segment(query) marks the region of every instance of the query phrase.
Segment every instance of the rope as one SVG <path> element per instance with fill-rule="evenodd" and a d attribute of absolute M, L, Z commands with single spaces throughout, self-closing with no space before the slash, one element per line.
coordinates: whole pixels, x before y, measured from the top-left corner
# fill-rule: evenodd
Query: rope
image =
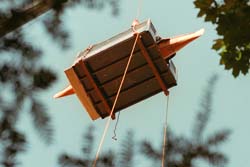
<path fill-rule="evenodd" d="M 137 10 L 136 19 L 138 20 L 141 13 L 142 3 L 143 0 L 138 0 L 138 5 Z"/>
<path fill-rule="evenodd" d="M 138 4 L 136 17 L 132 23 L 132 29 L 135 34 L 137 34 L 136 29 L 135 31 L 135 26 L 139 24 L 139 23 L 138 19 L 141 13 L 142 3 L 143 0 L 138 0 Z M 116 130 L 119 122 L 120 112 L 119 110 L 118 115 L 118 117 L 116 121 L 115 127 L 113 131 L 114 134 L 112 138 L 113 140 L 117 140 L 116 134 Z"/>
<path fill-rule="evenodd" d="M 167 102 L 165 115 L 164 130 L 163 142 L 162 155 L 162 167 L 166 166 L 165 165 L 166 148 L 167 146 L 167 134 L 168 120 L 168 116 L 169 100 L 169 94 L 167 97 Z"/>
<path fill-rule="evenodd" d="M 99 155 L 101 149 L 106 135 L 108 129 L 111 121 L 111 117 L 113 114 L 117 101 L 121 91 L 121 89 L 123 85 L 128 69 L 129 66 L 133 55 L 133 53 L 135 49 L 135 47 L 139 37 L 139 33 L 135 33 L 136 35 L 136 37 L 130 54 L 129 59 L 126 66 L 121 82 L 115 98 L 110 114 L 110 115 L 106 124 L 101 140 L 96 154 L 95 159 L 93 163 L 92 167 L 96 167 L 96 165 Z"/>
<path fill-rule="evenodd" d="M 116 130 L 118 125 L 120 114 L 120 110 L 118 113 L 117 119 L 114 130 L 113 129 L 114 136 L 112 138 L 113 140 L 117 140 L 117 136 L 116 138 L 117 134 L 116 136 Z"/>
<path fill-rule="evenodd" d="M 113 115 L 116 104 L 121 91 L 121 89 L 123 85 L 128 69 L 129 66 L 133 55 L 133 53 L 135 49 L 136 44 L 140 35 L 135 30 L 135 26 L 138 22 L 138 20 L 137 20 L 139 16 L 141 11 L 142 1 L 143 0 L 138 0 L 137 16 L 132 25 L 132 29 L 135 35 L 136 35 L 135 39 L 130 55 L 125 69 L 124 72 L 121 82 L 114 101 L 109 117 L 105 126 L 103 134 L 99 144 L 97 152 L 92 167 L 96 167 L 97 161 L 99 157 L 100 151 L 102 147 L 105 137 L 107 133 L 107 131 L 110 125 L 112 115 Z M 114 131 L 114 136 L 112 138 L 115 140 L 117 140 L 116 135 L 116 129 L 118 124 L 120 113 L 119 111 L 118 116 Z"/>

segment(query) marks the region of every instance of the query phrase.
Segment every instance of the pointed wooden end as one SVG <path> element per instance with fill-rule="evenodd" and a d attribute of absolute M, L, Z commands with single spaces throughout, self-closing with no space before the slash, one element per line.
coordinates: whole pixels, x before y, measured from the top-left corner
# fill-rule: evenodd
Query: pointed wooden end
<path fill-rule="evenodd" d="M 201 29 L 193 33 L 186 34 L 170 38 L 162 39 L 158 44 L 161 52 L 164 58 L 167 59 L 180 50 L 188 44 L 198 38 L 203 35 L 205 31 L 204 28 Z"/>
<path fill-rule="evenodd" d="M 198 38 L 204 34 L 205 30 L 203 27 L 202 29 L 201 29 L 197 31 L 192 34 L 191 32 L 191 36 L 192 35 L 194 39 Z"/>
<path fill-rule="evenodd" d="M 64 89 L 61 91 L 57 93 L 52 97 L 56 98 L 60 98 L 66 96 L 71 95 L 75 93 L 71 85 L 68 86 Z"/>
<path fill-rule="evenodd" d="M 205 29 L 203 28 L 199 30 L 196 32 L 199 36 L 200 36 L 204 34 L 205 33 Z"/>
<path fill-rule="evenodd" d="M 172 45 L 173 49 L 177 51 L 181 49 L 188 44 L 194 40 L 198 38 L 203 35 L 205 31 L 204 28 L 201 29 L 193 33 L 186 34 L 171 38 L 170 39 L 170 45 Z"/>

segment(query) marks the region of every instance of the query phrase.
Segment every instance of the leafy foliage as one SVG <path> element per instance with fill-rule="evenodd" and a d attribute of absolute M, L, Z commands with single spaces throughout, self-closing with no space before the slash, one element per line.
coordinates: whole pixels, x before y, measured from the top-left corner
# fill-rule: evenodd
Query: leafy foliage
<path fill-rule="evenodd" d="M 1 144 L 5 146 L 5 148 L 0 150 L 1 155 L 2 155 L 0 159 L 3 166 L 12 167 L 17 165 L 18 163 L 16 156 L 19 153 L 25 151 L 25 145 L 26 141 L 25 140 L 25 136 L 17 131 L 15 129 L 12 125 L 9 120 L 5 118 L 1 120 L 0 129 L 0 134 L 1 134 L 0 138 Z"/>
<path fill-rule="evenodd" d="M 47 114 L 45 109 L 44 106 L 35 99 L 32 99 L 31 102 L 31 108 L 30 112 L 33 119 L 33 123 L 36 128 L 40 130 L 38 131 L 41 137 L 45 138 L 44 139 L 47 143 L 51 143 L 52 139 L 53 130 L 50 124 L 50 118 L 48 114 Z"/>
<path fill-rule="evenodd" d="M 210 116 L 210 115 L 212 111 L 212 97 L 216 82 L 217 82 L 218 78 L 218 76 L 217 75 L 213 75 L 209 80 L 208 82 L 208 86 L 206 90 L 203 93 L 202 99 L 200 105 L 199 112 L 198 110 L 196 117 L 196 121 L 193 130 L 194 138 L 199 141 L 201 141 L 203 136 L 204 131 L 208 123 Z"/>
<path fill-rule="evenodd" d="M 90 126 L 88 129 L 87 133 L 84 136 L 83 144 L 84 142 L 84 144 L 82 148 L 82 155 L 79 157 L 74 156 L 66 154 L 67 153 L 62 154 L 59 158 L 59 164 L 64 167 L 91 167 L 93 162 L 93 159 L 91 159 L 95 156 L 93 154 L 94 138 L 94 128 Z M 96 166 L 101 167 L 115 167 L 115 161 L 114 163 L 115 157 L 115 156 L 114 152 L 110 150 L 100 156 Z"/>
<path fill-rule="evenodd" d="M 232 69 L 232 73 L 234 77 L 238 77 L 240 73 L 245 74 L 249 73 L 250 63 L 250 10 L 250 4 L 249 0 L 226 0 L 222 1 L 210 0 L 194 0 L 195 7 L 199 9 L 198 17 L 203 17 L 205 21 L 210 22 L 216 25 L 217 34 L 221 37 L 215 40 L 214 41 L 214 45 L 211 47 L 218 52 L 221 57 L 220 62 L 221 65 L 224 65 L 226 70 Z"/>
<path fill-rule="evenodd" d="M 126 135 L 126 136 L 122 142 L 119 153 L 119 165 L 117 166 L 122 167 L 132 167 L 134 166 L 133 163 L 134 158 L 135 154 L 135 146 L 134 135 L 132 131 L 128 131 Z"/>
<path fill-rule="evenodd" d="M 224 153 L 219 150 L 219 146 L 224 142 L 227 141 L 231 131 L 227 129 L 216 131 L 210 135 L 204 136 L 204 133 L 208 124 L 209 119 L 212 112 L 212 95 L 214 91 L 215 85 L 219 77 L 215 75 L 208 80 L 208 86 L 204 93 L 199 110 L 197 114 L 191 137 L 181 136 L 176 136 L 169 128 L 167 136 L 168 140 L 166 148 L 165 166 L 174 167 L 193 167 L 197 166 L 196 160 L 201 159 L 213 166 L 224 166 L 227 162 L 227 158 Z M 135 160 L 138 155 L 137 153 L 141 154 L 147 159 L 152 161 L 152 164 L 147 166 L 160 166 L 162 155 L 162 144 L 158 149 L 148 140 L 139 141 L 139 153 L 135 143 L 134 136 L 132 131 L 128 131 L 125 138 L 123 139 L 118 151 L 112 151 L 104 153 L 99 159 L 98 164 L 95 166 L 102 167 L 108 166 L 115 167 L 131 167 L 136 166 Z M 60 165 L 66 167 L 89 167 L 93 161 L 92 157 L 94 142 L 94 131 L 90 127 L 84 138 L 84 145 L 82 158 L 66 154 L 61 155 L 59 159 Z"/>
<path fill-rule="evenodd" d="M 101 154 L 98 159 L 96 166 L 101 167 L 134 167 L 133 162 L 135 155 L 135 145 L 134 136 L 132 131 L 128 131 L 125 138 L 123 139 L 122 144 L 118 152 L 116 152 L 113 150 L 109 150 Z M 82 155 L 79 157 L 74 156 L 66 154 L 66 153 L 62 154 L 59 158 L 59 164 L 64 167 L 91 167 L 93 162 L 94 162 L 94 155 L 96 150 L 94 148 L 95 144 L 94 129 L 93 127 L 89 127 L 88 130 L 84 136 L 82 151 Z"/>
<path fill-rule="evenodd" d="M 1 96 L 5 105 L 1 106 L 1 111 L 10 106 L 11 106 L 13 111 L 16 111 L 11 114 L 14 114 L 21 111 L 22 106 L 26 100 L 33 102 L 33 96 L 35 96 L 37 91 L 47 89 L 56 79 L 55 73 L 47 69 L 38 65 L 38 59 L 41 55 L 41 51 L 35 48 L 28 42 L 24 40 L 21 40 L 22 36 L 20 32 L 16 32 L 6 37 L 1 40 L 1 48 L 0 52 L 6 57 L 6 61 L 2 56 L 3 61 L 0 64 L 0 76 L 1 86 L 7 94 L 1 94 Z M 38 106 L 31 108 L 42 111 Z M 6 96 L 11 96 L 11 100 L 7 100 Z M 40 116 L 42 116 L 44 112 L 40 112 Z M 45 122 L 40 124 L 46 126 Z M 12 117 L 15 115 L 11 115 Z"/>
<path fill-rule="evenodd" d="M 112 0 L 105 1 L 95 0 L 1 0 L 0 7 L 0 93 L 0 147 L 1 153 L 0 164 L 5 167 L 13 167 L 18 165 L 17 156 L 18 154 L 25 150 L 26 143 L 27 141 L 24 134 L 16 129 L 16 124 L 20 113 L 24 111 L 24 104 L 26 110 L 30 105 L 30 112 L 29 112 L 33 119 L 34 126 L 41 138 L 48 144 L 52 142 L 53 136 L 53 129 L 50 122 L 50 118 L 42 102 L 37 98 L 37 94 L 49 88 L 56 80 L 56 74 L 50 69 L 39 63 L 43 54 L 42 50 L 34 46 L 36 41 L 30 41 L 27 39 L 22 26 L 29 21 L 35 19 L 46 11 L 45 9 L 51 9 L 42 20 L 38 20 L 44 24 L 41 24 L 52 38 L 54 40 L 64 49 L 69 48 L 69 35 L 63 24 L 65 23 L 62 17 L 66 9 L 72 8 L 78 5 L 82 5 L 92 9 L 100 9 L 107 5 L 111 7 L 113 15 L 118 13 L 118 0 Z"/>
<path fill-rule="evenodd" d="M 227 160 L 226 156 L 218 150 L 218 146 L 227 140 L 230 133 L 229 129 L 217 131 L 214 134 L 204 137 L 204 133 L 208 123 L 212 109 L 212 96 L 217 78 L 217 76 L 213 76 L 208 82 L 208 86 L 204 94 L 201 102 L 200 109 L 197 114 L 197 115 L 193 130 L 192 137 L 190 138 L 182 136 L 177 136 L 170 130 L 167 135 L 168 139 L 168 143 L 166 147 L 167 152 L 166 153 L 165 161 L 166 166 L 183 167 L 192 167 L 196 166 L 195 164 L 195 160 L 202 159 L 206 161 L 212 165 L 219 166 L 223 166 L 226 164 Z M 159 162 L 161 158 L 161 150 L 162 146 L 158 149 L 153 147 L 151 142 L 144 140 L 141 145 L 141 152 L 148 158 L 152 160 L 154 164 Z"/>

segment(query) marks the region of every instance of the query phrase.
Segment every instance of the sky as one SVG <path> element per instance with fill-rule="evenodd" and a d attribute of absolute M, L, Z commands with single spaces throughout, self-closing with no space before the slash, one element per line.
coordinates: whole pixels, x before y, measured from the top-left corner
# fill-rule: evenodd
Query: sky
<path fill-rule="evenodd" d="M 232 133 L 229 140 L 220 148 L 228 155 L 229 159 L 228 167 L 242 166 L 250 166 L 248 143 L 250 136 L 246 129 L 250 125 L 249 121 L 250 95 L 250 79 L 249 75 L 239 77 L 235 79 L 231 74 L 231 71 L 225 71 L 223 66 L 219 66 L 219 57 L 217 53 L 211 49 L 214 39 L 218 38 L 214 26 L 209 23 L 204 23 L 203 19 L 197 17 L 198 10 L 194 8 L 193 1 L 189 0 L 182 1 L 180 0 L 160 0 L 156 1 L 142 0 L 139 21 L 151 19 L 158 33 L 162 37 L 169 37 L 196 31 L 201 28 L 205 28 L 205 34 L 200 38 L 190 44 L 179 52 L 173 60 L 178 71 L 178 85 L 170 89 L 168 124 L 175 133 L 180 135 L 191 136 L 191 131 L 203 92 L 206 87 L 208 79 L 215 73 L 219 75 L 219 79 L 213 97 L 213 111 L 206 133 L 208 134 L 220 129 L 227 128 L 231 129 Z M 87 127 L 91 125 L 95 125 L 95 135 L 98 143 L 107 121 L 99 119 L 95 121 L 91 120 L 77 98 L 73 96 L 56 100 L 52 98 L 55 93 L 65 87 L 68 83 L 67 79 L 63 71 L 72 64 L 78 52 L 83 50 L 89 46 L 109 38 L 129 28 L 137 13 L 138 2 L 133 0 L 121 0 L 119 16 L 113 17 L 109 8 L 99 11 L 86 9 L 85 7 L 79 6 L 73 10 L 68 10 L 64 16 L 65 26 L 69 31 L 71 36 L 70 41 L 72 47 L 67 50 L 62 50 L 46 33 L 41 27 L 40 21 L 45 17 L 43 16 L 25 25 L 25 30 L 28 38 L 33 39 L 33 43 L 45 51 L 41 64 L 45 65 L 56 71 L 58 75 L 58 81 L 48 90 L 38 95 L 44 102 L 51 117 L 55 132 L 54 135 L 54 143 L 48 146 L 44 143 L 32 126 L 28 113 L 24 112 L 21 117 L 19 124 L 20 130 L 26 134 L 29 142 L 27 151 L 19 157 L 23 166 L 30 167 L 34 166 L 39 167 L 53 167 L 58 166 L 57 161 L 58 155 L 65 152 L 72 155 L 80 155 L 81 142 L 83 134 Z M 155 146 L 161 146 L 164 119 L 163 118 L 166 108 L 166 97 L 162 92 L 144 101 L 125 109 L 121 113 L 117 133 L 118 141 L 112 140 L 114 126 L 115 122 L 112 122 L 105 140 L 103 150 L 112 147 L 118 149 L 124 135 L 130 129 L 134 130 L 136 139 L 147 139 L 153 142 Z M 139 160 L 138 166 L 145 167 Z"/>

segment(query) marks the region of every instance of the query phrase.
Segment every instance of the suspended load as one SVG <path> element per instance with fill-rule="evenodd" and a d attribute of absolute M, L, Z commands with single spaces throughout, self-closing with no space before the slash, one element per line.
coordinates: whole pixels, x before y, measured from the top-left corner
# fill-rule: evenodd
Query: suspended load
<path fill-rule="evenodd" d="M 157 35 L 154 27 L 150 20 L 138 24 L 123 32 L 103 42 L 90 46 L 79 54 L 78 57 L 72 66 L 65 70 L 65 73 L 69 81 L 70 85 L 62 91 L 58 93 L 53 97 L 57 98 L 62 97 L 67 95 L 76 94 L 78 98 L 92 119 L 103 118 L 109 116 L 126 66 L 136 37 L 137 32 L 139 35 L 127 73 L 117 102 L 115 106 L 114 113 L 152 96 L 162 91 L 168 96 L 168 89 L 177 85 L 176 76 L 176 70 L 174 64 L 170 59 L 174 56 L 176 52 L 182 48 L 187 44 L 202 35 L 204 31 L 203 29 L 193 33 L 172 38 L 162 38 Z"/>

